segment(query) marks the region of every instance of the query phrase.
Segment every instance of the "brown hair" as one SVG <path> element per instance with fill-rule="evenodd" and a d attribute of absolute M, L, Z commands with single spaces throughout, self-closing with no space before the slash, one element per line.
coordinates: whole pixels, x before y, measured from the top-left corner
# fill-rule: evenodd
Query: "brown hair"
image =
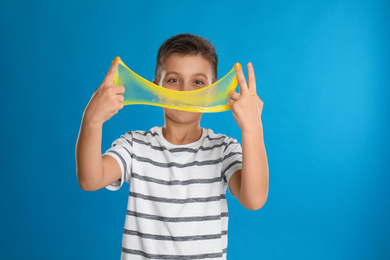
<path fill-rule="evenodd" d="M 164 62 L 166 58 L 173 54 L 192 55 L 196 55 L 200 54 L 204 58 L 209 61 L 212 67 L 213 71 L 213 77 L 212 82 L 215 82 L 217 78 L 217 74 L 218 58 L 216 53 L 216 49 L 209 40 L 199 36 L 186 33 L 184 34 L 179 34 L 168 39 L 162 44 L 158 51 L 155 75 L 155 79 L 159 82 Z"/>

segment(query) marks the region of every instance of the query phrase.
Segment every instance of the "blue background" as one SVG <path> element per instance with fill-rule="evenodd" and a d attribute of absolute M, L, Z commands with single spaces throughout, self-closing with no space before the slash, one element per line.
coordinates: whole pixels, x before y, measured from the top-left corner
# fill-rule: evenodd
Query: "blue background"
<path fill-rule="evenodd" d="M 164 40 L 178 33 L 188 32 L 208 38 L 218 48 L 220 77 L 226 74 L 236 62 L 253 62 L 256 74 L 258 93 L 264 104 L 262 119 L 270 172 L 270 189 L 267 204 L 258 211 L 247 211 L 228 193 L 230 217 L 228 259 L 390 259 L 390 191 L 389 105 L 390 67 L 390 5 L 388 1 L 363 0 L 359 1 L 200 1 L 43 1 L 4 1 L 0 10 L 1 42 L 1 136 L 1 210 L 0 259 L 66 259 L 119 259 L 128 192 L 128 183 L 115 193 L 105 189 L 87 193 L 78 186 L 75 169 L 75 146 L 83 112 L 93 92 L 101 83 L 114 57 L 118 55 L 133 70 L 149 80 L 153 80 L 157 50 Z M 106 150 L 116 138 L 130 130 L 147 130 L 156 125 L 163 125 L 162 108 L 135 105 L 126 107 L 104 125 L 102 151 Z M 241 139 L 240 131 L 230 112 L 203 115 L 202 126 Z"/>

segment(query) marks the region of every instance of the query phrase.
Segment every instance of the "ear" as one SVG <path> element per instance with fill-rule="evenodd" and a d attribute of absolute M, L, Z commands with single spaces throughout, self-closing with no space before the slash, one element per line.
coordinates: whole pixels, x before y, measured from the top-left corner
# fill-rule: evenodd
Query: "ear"
<path fill-rule="evenodd" d="M 152 79 L 154 80 L 152 82 L 157 85 L 159 85 L 159 84 L 156 79 Z"/>

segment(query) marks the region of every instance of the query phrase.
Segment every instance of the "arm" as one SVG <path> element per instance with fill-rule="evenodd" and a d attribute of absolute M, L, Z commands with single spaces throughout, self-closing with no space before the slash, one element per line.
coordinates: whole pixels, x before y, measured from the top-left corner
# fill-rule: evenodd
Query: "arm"
<path fill-rule="evenodd" d="M 248 79 L 249 87 L 247 86 L 245 78 L 241 69 L 236 69 L 240 89 L 240 93 L 233 92 L 229 93 L 231 98 L 228 102 L 232 109 L 233 115 L 237 123 L 241 130 L 242 134 L 243 164 L 242 169 L 234 173 L 228 182 L 234 195 L 245 208 L 253 210 L 259 210 L 265 203 L 268 196 L 268 186 L 269 182 L 267 157 L 263 137 L 263 131 L 261 117 L 263 103 L 256 93 L 256 86 L 253 66 L 248 62 Z"/>
<path fill-rule="evenodd" d="M 102 156 L 101 151 L 102 127 L 104 122 L 111 118 L 119 110 L 123 108 L 123 99 L 124 87 L 113 85 L 114 76 L 118 66 L 118 62 L 113 62 L 103 82 L 93 95 L 84 112 L 76 146 L 76 164 L 77 178 L 80 186 L 83 190 L 92 191 L 100 189 L 112 183 L 121 178 L 121 170 L 116 160 L 110 156 Z"/>

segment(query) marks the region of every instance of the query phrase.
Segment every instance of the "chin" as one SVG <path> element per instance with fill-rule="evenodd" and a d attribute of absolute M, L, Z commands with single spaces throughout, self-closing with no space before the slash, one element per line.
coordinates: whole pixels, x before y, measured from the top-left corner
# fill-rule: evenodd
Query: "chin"
<path fill-rule="evenodd" d="M 192 112 L 191 112 L 179 110 L 167 108 L 163 108 L 166 119 L 170 118 L 169 119 L 177 123 L 191 123 L 196 121 L 200 121 L 201 117 L 203 114 L 204 113 Z"/>

